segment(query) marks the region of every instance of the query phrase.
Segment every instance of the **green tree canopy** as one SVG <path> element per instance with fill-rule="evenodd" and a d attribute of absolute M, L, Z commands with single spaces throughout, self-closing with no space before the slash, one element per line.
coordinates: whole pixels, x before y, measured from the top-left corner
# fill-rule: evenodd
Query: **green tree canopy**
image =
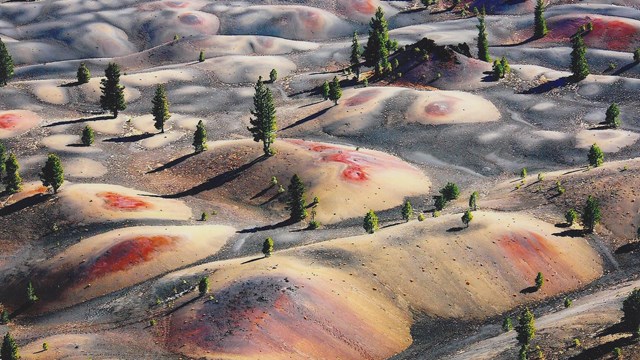
<path fill-rule="evenodd" d="M 207 134 L 206 129 L 202 120 L 199 120 L 194 135 L 193 145 L 196 153 L 199 153 L 207 150 Z"/>
<path fill-rule="evenodd" d="M 162 133 L 164 133 L 164 127 L 166 122 L 171 116 L 169 112 L 169 104 L 166 93 L 165 86 L 162 84 L 157 85 L 154 97 L 152 101 L 152 114 L 154 118 L 154 127 Z"/>
<path fill-rule="evenodd" d="M 350 62 L 351 70 L 355 73 L 358 80 L 360 76 L 360 59 L 362 55 L 362 51 L 361 47 L 359 43 L 357 31 L 353 33 L 352 41 L 350 58 Z"/>
<path fill-rule="evenodd" d="M 565 215 L 565 219 L 568 225 L 571 226 L 576 222 L 578 218 L 578 214 L 577 211 L 572 208 L 567 211 Z"/>
<path fill-rule="evenodd" d="M 470 195 L 469 202 L 469 208 L 474 211 L 477 210 L 477 202 L 479 197 L 479 193 L 476 191 L 475 191 Z"/>
<path fill-rule="evenodd" d="M 35 292 L 35 290 L 33 286 L 31 280 L 28 284 L 27 289 L 27 300 L 31 303 L 33 303 L 39 300 Z"/>
<path fill-rule="evenodd" d="M 0 37 L 0 87 L 7 85 L 7 83 L 14 74 L 14 67 L 13 60 L 4 43 Z"/>
<path fill-rule="evenodd" d="M 518 343 L 522 346 L 528 346 L 533 338 L 535 337 L 535 322 L 533 313 L 528 309 L 530 308 L 525 308 L 521 313 L 518 319 L 518 325 L 516 326 L 517 338 Z"/>
<path fill-rule="evenodd" d="M 0 350 L 0 358 L 3 360 L 16 360 L 20 359 L 19 350 L 17 345 L 14 339 L 8 331 L 4 337 L 2 346 Z"/>
<path fill-rule="evenodd" d="M 473 215 L 470 209 L 467 209 L 464 213 L 461 218 L 461 220 L 465 225 L 467 228 L 469 225 L 469 224 L 473 219 Z"/>
<path fill-rule="evenodd" d="M 6 176 L 2 179 L 5 186 L 5 190 L 11 193 L 15 193 L 20 191 L 22 187 L 22 179 L 19 173 L 20 166 L 14 153 L 10 153 L 5 162 L 5 170 Z"/>
<path fill-rule="evenodd" d="M 335 76 L 330 84 L 329 97 L 336 105 L 338 104 L 338 100 L 342 97 L 342 91 L 339 80 L 338 80 L 337 76 Z"/>
<path fill-rule="evenodd" d="M 372 234 L 379 229 L 378 221 L 378 217 L 377 216 L 373 210 L 369 210 L 369 212 L 365 215 L 363 223 L 363 227 L 367 233 Z"/>
<path fill-rule="evenodd" d="M 598 167 L 602 165 L 604 161 L 604 153 L 598 145 L 594 143 L 591 147 L 588 156 L 589 165 L 593 166 L 594 167 Z"/>
<path fill-rule="evenodd" d="M 325 80 L 322 87 L 322 93 L 324 100 L 328 100 L 329 99 L 330 89 L 330 84 L 329 82 Z"/>
<path fill-rule="evenodd" d="M 538 272 L 536 277 L 535 280 L 535 286 L 537 290 L 541 289 L 544 284 L 544 277 L 542 273 L 540 272 Z"/>
<path fill-rule="evenodd" d="M 124 86 L 120 85 L 120 68 L 118 64 L 114 63 L 109 63 L 105 71 L 105 78 L 101 80 L 101 88 L 102 94 L 100 98 L 100 102 L 102 109 L 112 112 L 114 118 L 118 116 L 118 112 L 126 109 L 126 105 L 124 95 Z"/>
<path fill-rule="evenodd" d="M 637 288 L 632 291 L 624 301 L 622 309 L 623 311 L 623 323 L 628 330 L 635 332 L 640 328 L 640 288 Z"/>
<path fill-rule="evenodd" d="M 84 146 L 91 146 L 94 142 L 95 137 L 94 130 L 88 125 L 86 125 L 82 133 L 81 140 Z"/>
<path fill-rule="evenodd" d="M 41 171 L 40 176 L 42 183 L 45 187 L 51 187 L 54 191 L 55 194 L 64 181 L 64 173 L 62 165 L 60 159 L 56 154 L 50 153 L 44 166 Z"/>
<path fill-rule="evenodd" d="M 209 292 L 210 283 L 209 282 L 209 278 L 205 276 L 200 279 L 198 286 L 198 288 L 200 295 L 203 295 Z"/>
<path fill-rule="evenodd" d="M 77 83 L 79 84 L 83 84 L 88 83 L 91 78 L 91 74 L 89 70 L 84 62 L 81 62 L 77 70 Z"/>
<path fill-rule="evenodd" d="M 586 46 L 582 37 L 580 34 L 574 36 L 572 43 L 571 62 L 571 71 L 572 71 L 574 80 L 579 81 L 583 80 L 588 76 L 590 72 L 588 64 L 586 58 Z"/>
<path fill-rule="evenodd" d="M 601 213 L 598 200 L 589 194 L 583 212 L 582 217 L 582 221 L 585 228 L 588 232 L 593 232 L 595 226 L 601 219 Z"/>
<path fill-rule="evenodd" d="M 537 38 L 541 38 L 545 36 L 548 32 L 545 16 L 544 18 L 544 0 L 536 0 L 536 6 L 534 12 L 534 36 Z"/>
<path fill-rule="evenodd" d="M 479 24 L 476 26 L 479 32 L 478 37 L 478 58 L 483 61 L 487 62 L 491 62 L 491 58 L 489 54 L 489 45 L 488 41 L 487 36 L 484 10 L 483 13 L 479 14 L 478 18 Z"/>
<path fill-rule="evenodd" d="M 265 155 L 270 156 L 275 153 L 271 147 L 275 140 L 277 127 L 276 120 L 276 111 L 271 91 L 264 84 L 261 76 L 255 86 L 254 103 L 254 109 L 250 111 L 253 116 L 250 120 L 251 126 L 247 128 L 253 136 L 253 140 L 257 142 L 263 141 L 263 151 Z"/>
<path fill-rule="evenodd" d="M 278 74 L 276 69 L 272 69 L 269 74 L 270 82 L 274 83 L 277 79 L 278 78 Z"/>
<path fill-rule="evenodd" d="M 607 124 L 608 125 L 613 128 L 617 128 L 621 125 L 620 114 L 620 110 L 618 105 L 614 101 L 608 108 L 606 112 L 606 120 L 605 120 Z"/>
<path fill-rule="evenodd" d="M 307 217 L 306 205 L 306 201 L 304 197 L 305 193 L 305 188 L 303 182 L 297 174 L 294 174 L 291 179 L 288 188 L 288 207 L 289 205 L 291 219 L 295 221 L 301 221 Z"/>
<path fill-rule="evenodd" d="M 3 143 L 1 141 L 0 144 L 0 179 L 3 179 L 4 175 L 5 169 L 6 164 L 5 163 L 7 159 L 6 149 Z"/>
<path fill-rule="evenodd" d="M 377 75 L 381 75 L 385 71 L 387 71 L 390 67 L 388 59 L 389 54 L 397 48 L 397 42 L 389 39 L 388 28 L 388 24 L 382 8 L 378 6 L 376 13 L 369 23 L 370 27 L 368 41 L 363 53 L 367 65 L 374 67 Z"/>
<path fill-rule="evenodd" d="M 408 222 L 413 216 L 414 210 L 413 212 L 413 208 L 410 202 L 408 201 L 406 201 L 402 207 L 401 211 L 402 219 Z"/>
<path fill-rule="evenodd" d="M 265 257 L 269 257 L 272 255 L 274 248 L 274 242 L 272 238 L 270 237 L 269 237 L 264 240 L 262 251 Z"/>
<path fill-rule="evenodd" d="M 460 193 L 458 186 L 455 183 L 449 182 L 440 190 L 440 192 L 446 201 L 449 201 L 454 200 L 458 198 Z"/>
<path fill-rule="evenodd" d="M 198 62 L 204 62 L 206 58 L 205 57 L 205 52 L 202 50 L 201 50 L 198 57 Z"/>

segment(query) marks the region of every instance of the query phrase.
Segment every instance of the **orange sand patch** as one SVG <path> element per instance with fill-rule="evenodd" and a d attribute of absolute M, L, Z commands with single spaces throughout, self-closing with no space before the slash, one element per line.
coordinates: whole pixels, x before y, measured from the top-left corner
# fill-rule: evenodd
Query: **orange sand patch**
<path fill-rule="evenodd" d="M 22 134 L 40 123 L 41 119 L 39 115 L 31 111 L 25 110 L 11 110 L 7 111 L 0 111 L 0 139 L 9 138 Z"/>

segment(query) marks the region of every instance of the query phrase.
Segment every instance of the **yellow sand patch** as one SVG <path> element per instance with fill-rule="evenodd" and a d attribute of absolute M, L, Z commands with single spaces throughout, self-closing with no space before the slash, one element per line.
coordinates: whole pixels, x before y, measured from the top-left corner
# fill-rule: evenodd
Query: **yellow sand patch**
<path fill-rule="evenodd" d="M 640 136 L 639 134 L 629 131 L 615 129 L 607 129 L 605 130 L 583 130 L 576 134 L 576 148 L 588 149 L 595 143 L 605 152 L 615 153 L 625 147 L 633 145 L 637 141 Z"/>

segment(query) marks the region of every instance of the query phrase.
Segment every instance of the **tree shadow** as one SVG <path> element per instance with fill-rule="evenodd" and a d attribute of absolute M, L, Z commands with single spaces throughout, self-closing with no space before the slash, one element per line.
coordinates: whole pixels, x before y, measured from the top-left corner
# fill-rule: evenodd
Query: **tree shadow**
<path fill-rule="evenodd" d="M 263 206 L 278 198 L 284 194 L 282 193 L 276 193 L 276 194 L 272 196 L 268 199 L 259 205 L 262 206 Z"/>
<path fill-rule="evenodd" d="M 602 337 L 617 334 L 623 332 L 625 332 L 629 330 L 622 321 L 618 323 L 614 324 L 602 330 L 595 335 L 598 337 Z"/>
<path fill-rule="evenodd" d="M 0 208 L 0 216 L 6 216 L 17 212 L 24 209 L 41 203 L 47 200 L 50 194 L 37 194 L 20 200 L 10 205 Z"/>
<path fill-rule="evenodd" d="M 70 147 L 88 147 L 87 145 L 83 144 L 71 143 L 73 144 L 68 144 L 65 146 Z"/>
<path fill-rule="evenodd" d="M 388 228 L 400 225 L 404 223 L 405 223 L 405 221 L 402 221 L 398 222 L 385 225 L 380 227 L 381 229 Z"/>
<path fill-rule="evenodd" d="M 529 89 L 521 92 L 520 94 L 542 94 L 550 91 L 554 89 L 559 88 L 574 82 L 573 76 L 566 76 L 555 80 L 544 83 Z"/>
<path fill-rule="evenodd" d="M 585 231 L 580 229 L 570 229 L 560 232 L 551 234 L 554 236 L 563 237 L 581 237 L 585 235 Z"/>
<path fill-rule="evenodd" d="M 190 300 L 171 309 L 165 313 L 165 316 L 170 315 L 179 310 L 197 301 L 197 300 L 202 298 L 202 296 L 197 296 Z"/>
<path fill-rule="evenodd" d="M 69 82 L 59 85 L 59 87 L 73 87 L 81 85 L 81 83 L 77 81 L 72 81 L 74 82 Z"/>
<path fill-rule="evenodd" d="M 175 194 L 163 195 L 145 195 L 148 196 L 152 196 L 166 198 L 179 198 L 187 196 L 193 196 L 205 191 L 217 188 L 239 177 L 244 172 L 254 165 L 267 159 L 268 157 L 262 154 L 261 156 L 235 169 L 233 169 L 217 175 L 201 184 Z"/>
<path fill-rule="evenodd" d="M 256 194 L 250 198 L 250 200 L 254 200 L 255 199 L 263 196 L 271 189 L 275 187 L 275 185 L 270 185 Z"/>
<path fill-rule="evenodd" d="M 446 230 L 448 232 L 457 232 L 461 231 L 465 229 L 464 227 L 453 227 Z"/>
<path fill-rule="evenodd" d="M 487 75 L 481 78 L 481 82 L 498 82 L 499 80 L 499 78 L 495 75 L 493 71 L 484 71 L 483 74 Z"/>
<path fill-rule="evenodd" d="M 142 140 L 149 138 L 154 136 L 156 134 L 150 133 L 143 133 L 145 134 L 132 135 L 120 137 L 111 138 L 103 140 L 103 142 L 124 143 L 136 142 Z"/>
<path fill-rule="evenodd" d="M 110 115 L 101 115 L 99 116 L 87 118 L 82 118 L 75 120 L 70 120 L 62 121 L 42 126 L 46 128 L 56 126 L 69 125 L 93 121 L 107 120 L 114 119 L 114 117 Z"/>
<path fill-rule="evenodd" d="M 529 38 L 522 41 L 518 43 L 513 44 L 509 44 L 491 45 L 488 47 L 493 48 L 504 48 L 515 47 L 527 44 L 534 41 L 538 39 L 537 37 L 533 36 L 529 37 Z"/>
<path fill-rule="evenodd" d="M 267 257 L 265 256 L 261 256 L 263 257 L 259 257 L 248 260 L 241 263 L 241 264 L 245 264 L 257 261 L 262 259 L 266 259 Z"/>
<path fill-rule="evenodd" d="M 554 226 L 558 228 L 568 228 L 572 225 L 567 224 L 569 223 L 563 222 L 561 223 L 555 224 Z"/>
<path fill-rule="evenodd" d="M 425 6 L 425 7 L 416 8 L 412 9 L 403 10 L 398 13 L 402 14 L 408 14 L 420 12 L 428 10 L 428 7 Z"/>
<path fill-rule="evenodd" d="M 285 220 L 275 224 L 257 227 L 250 228 L 237 231 L 237 233 L 255 233 L 260 231 L 271 230 L 272 230 L 288 226 L 297 223 L 297 221 L 296 221 L 291 218 Z"/>
<path fill-rule="evenodd" d="M 612 75 L 616 76 L 621 74 L 631 69 L 639 64 L 639 62 L 633 62 L 628 64 L 613 72 Z"/>
<path fill-rule="evenodd" d="M 328 100 L 322 99 L 322 100 L 314 102 L 314 103 L 307 104 L 299 106 L 298 108 L 304 108 L 315 105 L 319 104 Z"/>
<path fill-rule="evenodd" d="M 283 131 L 291 128 L 296 127 L 305 123 L 313 120 L 324 114 L 334 106 L 330 107 L 326 108 L 319 111 L 293 123 L 282 129 Z"/>
<path fill-rule="evenodd" d="M 530 286 L 526 288 L 525 288 L 520 291 L 521 294 L 529 294 L 534 293 L 539 289 L 535 286 Z"/>
<path fill-rule="evenodd" d="M 581 353 L 569 358 L 569 360 L 585 360 L 598 359 L 612 353 L 614 348 L 619 347 L 621 348 L 633 344 L 635 341 L 632 336 L 630 337 L 620 338 L 588 349 L 584 349 Z"/>
<path fill-rule="evenodd" d="M 177 165 L 191 157 L 196 155 L 197 153 L 193 152 L 195 153 L 190 153 L 170 161 L 167 163 L 155 169 L 148 171 L 147 174 L 157 173 L 158 172 L 163 171 Z"/>
<path fill-rule="evenodd" d="M 636 242 L 629 243 L 621 246 L 615 250 L 615 254 L 624 254 L 628 253 L 633 252 L 640 249 L 640 242 L 636 241 Z"/>

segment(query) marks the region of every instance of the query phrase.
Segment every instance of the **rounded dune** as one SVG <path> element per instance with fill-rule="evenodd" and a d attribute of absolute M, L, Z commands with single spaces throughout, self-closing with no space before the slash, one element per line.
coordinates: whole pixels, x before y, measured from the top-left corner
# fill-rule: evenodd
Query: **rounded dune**
<path fill-rule="evenodd" d="M 23 134 L 40 123 L 42 119 L 39 115 L 31 111 L 25 110 L 9 110 L 7 111 L 0 111 L 0 139 L 4 139 L 14 137 Z"/>

